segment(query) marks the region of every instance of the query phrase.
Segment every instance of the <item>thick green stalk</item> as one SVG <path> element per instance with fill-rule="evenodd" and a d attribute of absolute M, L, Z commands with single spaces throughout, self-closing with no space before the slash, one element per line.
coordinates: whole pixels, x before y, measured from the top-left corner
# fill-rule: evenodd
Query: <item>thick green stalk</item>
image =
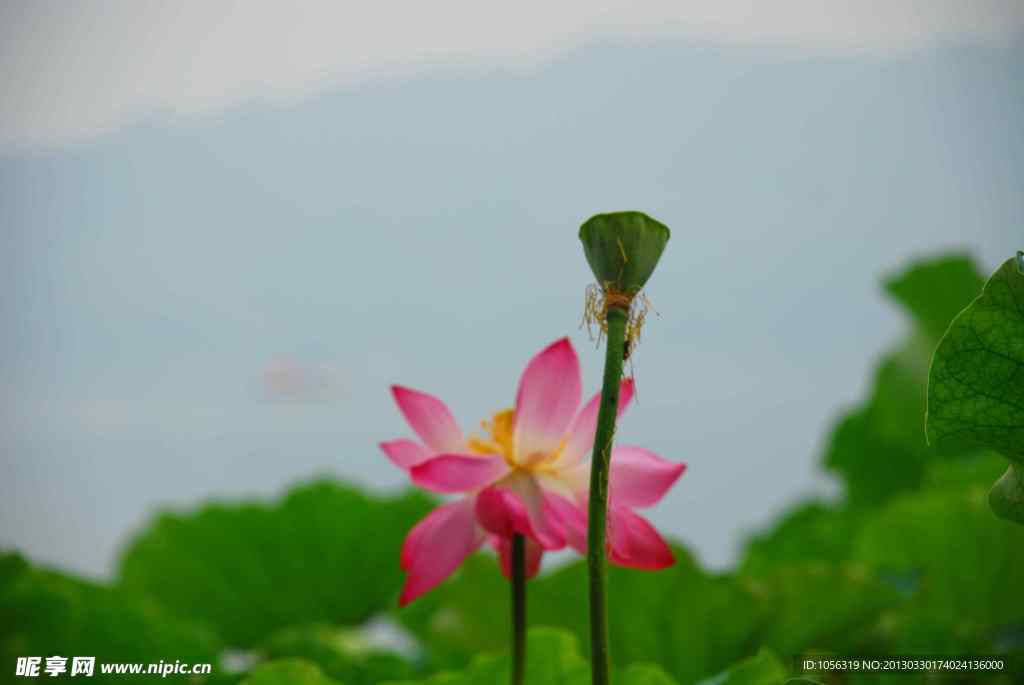
<path fill-rule="evenodd" d="M 598 419 L 592 456 L 588 525 L 588 553 L 592 678 L 593 685 L 606 685 L 610 684 L 606 595 L 606 528 L 609 468 L 616 418 L 623 364 L 627 312 L 619 308 L 609 308 L 607 314 L 607 348 Z"/>
<path fill-rule="evenodd" d="M 526 646 L 525 642 L 526 624 L 526 583 L 525 560 L 525 538 L 519 534 L 515 534 L 512 539 L 511 562 L 512 570 L 512 617 L 513 633 L 511 681 L 513 685 L 523 685 L 525 674 L 525 658 Z"/>

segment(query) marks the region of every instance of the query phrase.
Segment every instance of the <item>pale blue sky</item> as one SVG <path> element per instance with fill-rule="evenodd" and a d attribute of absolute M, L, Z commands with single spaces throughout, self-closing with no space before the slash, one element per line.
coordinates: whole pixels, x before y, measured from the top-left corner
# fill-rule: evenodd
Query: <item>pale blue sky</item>
<path fill-rule="evenodd" d="M 324 472 L 385 489 L 404 479 L 378 452 L 377 441 L 409 434 L 386 392 L 397 381 L 443 396 L 466 428 L 511 403 L 521 366 L 541 346 L 567 333 L 580 351 L 588 393 L 598 386 L 601 356 L 578 327 L 589 274 L 575 235 L 579 223 L 595 212 L 640 208 L 670 225 L 674 236 L 648 292 L 656 308 L 636 357 L 639 400 L 618 435 L 690 464 L 690 471 L 651 518 L 714 565 L 727 563 L 742 536 L 802 494 L 830 491 L 815 464 L 831 420 L 863 394 L 873 361 L 903 331 L 903 321 L 881 297 L 878 280 L 918 257 L 967 248 L 987 271 L 1024 243 L 1024 40 L 981 34 L 935 37 L 865 50 L 793 40 L 738 38 L 682 31 L 678 35 L 576 36 L 565 48 L 515 66 L 479 58 L 301 89 L 301 96 L 154 111 L 145 103 L 111 112 L 68 96 L 103 125 L 32 124 L 12 107 L 2 110 L 8 134 L 0 148 L 0 544 L 22 548 L 35 558 L 96 574 L 109 570 L 118 544 L 158 506 L 190 507 L 209 496 L 275 495 L 290 483 Z M 285 397 L 268 397 L 266 373 L 276 377 Z"/>

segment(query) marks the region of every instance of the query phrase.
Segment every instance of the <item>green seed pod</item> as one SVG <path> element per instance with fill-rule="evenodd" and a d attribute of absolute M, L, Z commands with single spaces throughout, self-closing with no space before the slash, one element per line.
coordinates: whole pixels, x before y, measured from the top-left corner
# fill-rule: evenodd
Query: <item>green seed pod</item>
<path fill-rule="evenodd" d="M 607 291 L 632 297 L 641 290 L 650 277 L 658 262 L 670 236 L 668 227 L 639 211 L 626 211 L 594 215 L 581 226 L 579 234 L 587 260 L 599 284 Z"/>

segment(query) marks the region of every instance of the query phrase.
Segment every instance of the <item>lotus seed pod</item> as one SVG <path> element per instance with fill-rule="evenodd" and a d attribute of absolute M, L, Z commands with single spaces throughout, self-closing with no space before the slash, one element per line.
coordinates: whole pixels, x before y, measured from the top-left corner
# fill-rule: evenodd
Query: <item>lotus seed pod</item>
<path fill-rule="evenodd" d="M 594 215 L 581 226 L 579 235 L 584 248 L 585 256 L 598 282 L 605 291 L 632 297 L 643 288 L 653 272 L 670 237 L 668 227 L 639 211 L 626 211 Z"/>

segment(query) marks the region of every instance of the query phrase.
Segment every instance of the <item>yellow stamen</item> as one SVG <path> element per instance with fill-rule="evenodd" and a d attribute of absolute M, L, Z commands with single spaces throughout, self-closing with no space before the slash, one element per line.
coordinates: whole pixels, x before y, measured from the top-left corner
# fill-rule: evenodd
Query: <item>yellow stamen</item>
<path fill-rule="evenodd" d="M 514 409 L 506 409 L 495 414 L 490 421 L 482 421 L 481 425 L 487 437 L 482 438 L 475 436 L 471 436 L 468 441 L 468 445 L 471 452 L 479 454 L 500 454 L 511 466 L 515 466 L 514 459 Z"/>
<path fill-rule="evenodd" d="M 506 409 L 496 413 L 490 421 L 482 421 L 481 426 L 484 432 L 484 437 L 470 436 L 467 442 L 471 453 L 483 455 L 500 455 L 513 470 L 531 472 L 553 476 L 557 476 L 560 469 L 558 462 L 566 445 L 564 439 L 557 449 L 549 453 L 539 453 L 528 455 L 521 459 L 516 458 L 514 439 L 515 413 L 513 409 Z"/>

